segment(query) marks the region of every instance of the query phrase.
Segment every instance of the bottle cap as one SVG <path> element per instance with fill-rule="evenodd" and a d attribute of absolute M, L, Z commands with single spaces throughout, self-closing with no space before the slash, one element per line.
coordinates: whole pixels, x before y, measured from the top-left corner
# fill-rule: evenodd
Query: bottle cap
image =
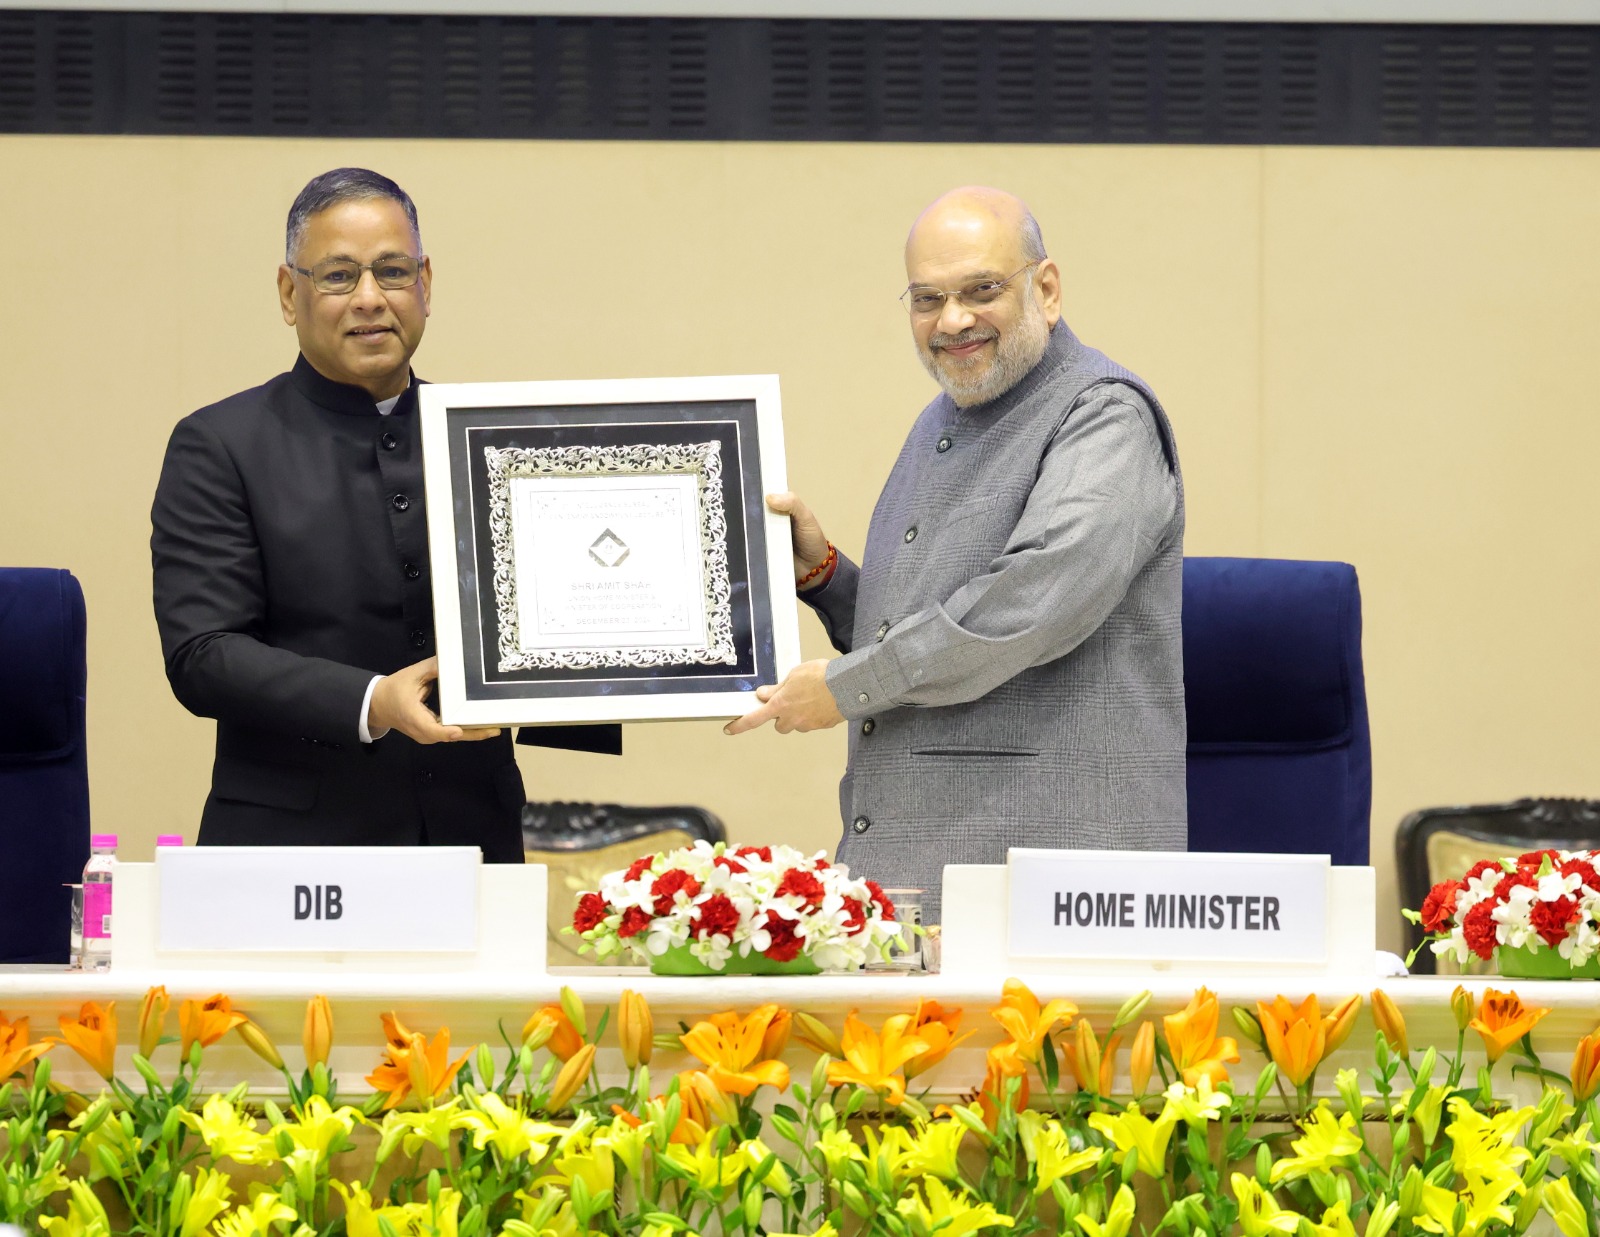
<path fill-rule="evenodd" d="M 156 847 L 169 846 L 183 846 L 183 839 L 181 835 L 158 835 L 156 842 Z"/>
<path fill-rule="evenodd" d="M 91 839 L 91 847 L 95 849 L 115 848 L 119 842 L 116 834 L 92 834 Z"/>

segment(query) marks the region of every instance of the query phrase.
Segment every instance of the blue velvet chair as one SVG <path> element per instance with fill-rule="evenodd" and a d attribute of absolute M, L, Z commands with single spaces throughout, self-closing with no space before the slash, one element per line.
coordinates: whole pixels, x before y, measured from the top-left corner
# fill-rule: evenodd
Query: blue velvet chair
<path fill-rule="evenodd" d="M 1368 862 L 1371 801 L 1370 741 L 1361 647 L 1360 593 L 1355 568 L 1345 563 L 1241 558 L 1186 558 L 1184 564 L 1183 632 L 1188 729 L 1189 847 L 1191 851 L 1329 853 L 1336 864 L 1364 865 Z"/>
<path fill-rule="evenodd" d="M 0 963 L 66 963 L 69 954 L 70 891 L 63 886 L 79 881 L 89 850 L 89 808 L 85 732 L 85 606 L 81 586 L 67 570 L 0 567 L 0 799 Z"/>

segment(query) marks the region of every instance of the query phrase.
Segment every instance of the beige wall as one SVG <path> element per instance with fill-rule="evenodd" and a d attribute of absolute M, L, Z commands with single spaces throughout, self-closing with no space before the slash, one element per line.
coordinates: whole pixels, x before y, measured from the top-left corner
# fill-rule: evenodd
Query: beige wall
<path fill-rule="evenodd" d="M 0 231 L 8 240 L 0 324 L 0 563 L 68 566 L 84 581 L 90 617 L 89 735 L 96 826 L 121 832 L 126 856 L 144 857 L 158 831 L 193 832 L 208 776 L 211 724 L 184 714 L 166 688 L 149 601 L 147 513 L 167 433 L 181 414 L 286 368 L 294 353 L 272 292 L 286 206 L 307 177 L 337 163 L 364 163 L 392 174 L 416 195 L 435 268 L 435 312 L 418 366 L 428 378 L 457 381 L 774 371 L 782 376 L 791 477 L 844 547 L 858 548 L 879 484 L 930 384 L 913 358 L 899 305 L 899 243 L 919 206 L 956 182 L 995 182 L 1028 198 L 1066 275 L 1068 317 L 1081 335 L 1150 379 L 1174 416 L 1189 484 L 1189 553 L 1340 558 L 1356 563 L 1363 579 L 1375 777 L 1373 843 L 1386 907 L 1394 905 L 1389 845 L 1398 817 L 1418 806 L 1546 793 L 1600 794 L 1600 523 L 1593 481 L 1600 450 L 1595 341 L 1600 305 L 1600 152 L 1115 147 L 589 144 L 0 137 Z M 626 759 L 522 753 L 533 797 L 705 803 L 741 838 L 832 846 L 843 733 L 727 739 L 711 723 L 631 726 Z M 808 655 L 826 649 L 810 618 L 802 618 Z"/>

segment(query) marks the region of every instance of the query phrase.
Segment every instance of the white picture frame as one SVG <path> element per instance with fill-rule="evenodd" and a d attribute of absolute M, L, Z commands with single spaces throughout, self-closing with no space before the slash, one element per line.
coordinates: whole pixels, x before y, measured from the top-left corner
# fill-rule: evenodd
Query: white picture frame
<path fill-rule="evenodd" d="M 736 717 L 756 707 L 755 688 L 777 682 L 800 660 L 789 520 L 765 509 L 764 495 L 787 489 L 778 378 L 774 374 L 677 378 L 425 384 L 419 394 L 441 720 L 452 725 L 537 725 Z"/>

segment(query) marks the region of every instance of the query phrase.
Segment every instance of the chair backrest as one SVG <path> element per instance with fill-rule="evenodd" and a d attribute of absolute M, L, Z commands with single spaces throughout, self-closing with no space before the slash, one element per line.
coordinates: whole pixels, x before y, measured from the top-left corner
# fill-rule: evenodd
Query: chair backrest
<path fill-rule="evenodd" d="M 1187 720 L 1189 847 L 1190 851 L 1329 853 L 1336 864 L 1363 865 L 1368 862 L 1371 801 L 1370 740 L 1361 647 L 1360 593 L 1355 568 L 1336 562 L 1201 557 L 1184 559 L 1183 631 Z"/>
<path fill-rule="evenodd" d="M 0 567 L 0 777 L 0 963 L 65 963 L 68 955 L 71 899 L 67 885 L 78 881 L 88 856 L 90 823 L 85 734 L 85 610 L 82 589 L 68 570 Z"/>
<path fill-rule="evenodd" d="M 1472 864 L 1484 859 L 1497 859 L 1542 849 L 1583 850 L 1600 848 L 1600 801 L 1560 798 L 1526 798 L 1499 804 L 1427 808 L 1410 813 L 1400 822 L 1395 839 L 1395 853 L 1402 906 L 1419 910 L 1431 886 L 1445 879 L 1459 879 Z M 1412 964 L 1412 973 L 1436 973 L 1441 969 L 1432 950 L 1423 949 Z M 1420 926 L 1407 921 L 1404 926 L 1408 948 L 1418 945 L 1425 936 Z"/>

